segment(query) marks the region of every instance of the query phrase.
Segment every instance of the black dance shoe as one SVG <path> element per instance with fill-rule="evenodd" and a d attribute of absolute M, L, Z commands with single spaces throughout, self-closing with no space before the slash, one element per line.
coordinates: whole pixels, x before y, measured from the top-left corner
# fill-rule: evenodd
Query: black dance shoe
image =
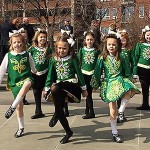
<path fill-rule="evenodd" d="M 11 105 L 8 110 L 7 110 L 5 114 L 5 118 L 9 119 L 14 112 L 16 108 L 12 108 Z"/>
<path fill-rule="evenodd" d="M 135 108 L 138 110 L 150 110 L 150 106 L 141 106 L 139 107 Z"/>
<path fill-rule="evenodd" d="M 113 140 L 117 143 L 123 143 L 123 142 L 120 135 L 116 134 L 113 134 Z"/>
<path fill-rule="evenodd" d="M 124 114 L 125 113 L 120 113 L 118 112 L 117 124 L 118 123 L 122 123 L 128 120 L 126 118 Z"/>
<path fill-rule="evenodd" d="M 42 113 L 38 114 L 36 114 L 32 116 L 31 115 L 31 119 L 36 119 L 45 117 L 46 116 Z"/>
<path fill-rule="evenodd" d="M 16 138 L 18 138 L 24 135 L 24 128 L 19 128 L 21 129 L 18 129 L 14 136 Z"/>
<path fill-rule="evenodd" d="M 71 133 L 66 133 L 66 135 L 61 139 L 60 143 L 63 144 L 67 143 L 69 139 L 73 134 L 73 131 L 69 132 Z"/>
<path fill-rule="evenodd" d="M 54 114 L 49 123 L 50 128 L 51 127 L 54 127 L 57 123 L 59 118 Z"/>
<path fill-rule="evenodd" d="M 88 119 L 95 118 L 95 114 L 88 114 L 82 117 L 84 119 Z"/>

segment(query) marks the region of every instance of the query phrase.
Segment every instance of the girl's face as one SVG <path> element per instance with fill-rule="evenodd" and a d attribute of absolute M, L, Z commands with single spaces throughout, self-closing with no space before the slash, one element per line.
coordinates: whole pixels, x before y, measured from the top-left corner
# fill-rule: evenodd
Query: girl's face
<path fill-rule="evenodd" d="M 85 38 L 86 47 L 88 48 L 92 48 L 95 41 L 96 40 L 92 37 L 94 36 L 89 35 L 88 34 Z"/>
<path fill-rule="evenodd" d="M 113 38 L 108 38 L 107 41 L 107 49 L 110 54 L 115 55 L 116 55 L 118 44 L 117 45 L 117 40 Z"/>
<path fill-rule="evenodd" d="M 43 46 L 46 42 L 47 38 L 46 34 L 42 33 L 40 33 L 37 39 L 38 43 L 38 46 Z"/>
<path fill-rule="evenodd" d="M 123 47 L 125 47 L 127 43 L 127 39 L 125 37 L 121 37 L 122 48 Z"/>
<path fill-rule="evenodd" d="M 150 31 L 147 31 L 145 34 L 145 39 L 147 43 L 150 43 Z"/>
<path fill-rule="evenodd" d="M 12 37 L 12 46 L 13 50 L 20 53 L 21 51 L 22 53 L 22 51 L 23 44 L 20 37 Z"/>
<path fill-rule="evenodd" d="M 60 41 L 59 41 L 57 45 L 57 50 L 58 56 L 62 58 L 68 55 L 69 49 L 69 47 L 67 43 Z"/>

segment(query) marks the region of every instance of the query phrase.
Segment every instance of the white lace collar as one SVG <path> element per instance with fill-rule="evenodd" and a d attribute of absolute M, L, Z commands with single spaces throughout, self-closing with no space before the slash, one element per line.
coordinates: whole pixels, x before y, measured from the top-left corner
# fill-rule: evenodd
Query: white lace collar
<path fill-rule="evenodd" d="M 84 47 L 84 50 L 91 51 L 92 51 L 96 48 L 90 48 Z"/>
<path fill-rule="evenodd" d="M 71 57 L 71 55 L 68 55 L 62 58 L 55 56 L 55 59 L 61 61 L 65 61 L 70 59 Z"/>
<path fill-rule="evenodd" d="M 141 43 L 146 46 L 150 46 L 150 43 Z"/>
<path fill-rule="evenodd" d="M 25 53 L 27 52 L 25 51 L 20 52 L 22 53 L 18 53 L 14 51 L 11 51 L 10 53 L 15 56 L 19 54 L 22 55 Z"/>

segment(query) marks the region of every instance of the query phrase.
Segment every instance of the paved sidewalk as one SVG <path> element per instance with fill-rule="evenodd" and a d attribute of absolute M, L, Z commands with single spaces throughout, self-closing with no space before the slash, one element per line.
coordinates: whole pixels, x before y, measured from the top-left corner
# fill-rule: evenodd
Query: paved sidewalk
<path fill-rule="evenodd" d="M 80 104 L 69 104 L 70 116 L 68 118 L 69 122 L 74 134 L 70 139 L 69 143 L 63 145 L 59 143 L 64 133 L 64 131 L 61 126 L 59 122 L 54 128 L 49 128 L 48 123 L 53 113 L 54 108 L 52 103 L 48 103 L 43 100 L 42 105 L 43 112 L 45 113 L 46 117 L 40 119 L 32 120 L 31 117 L 34 113 L 35 109 L 35 106 L 32 91 L 27 94 L 27 99 L 31 104 L 24 107 L 25 119 L 25 135 L 19 139 L 14 138 L 14 134 L 18 127 L 17 119 L 15 112 L 10 119 L 6 120 L 4 114 L 10 105 L 13 97 L 11 92 L 3 90 L 5 89 L 1 85 L 0 90 L 0 150 L 79 150 L 116 150 L 149 150 L 150 144 L 150 111 L 139 111 L 134 109 L 141 104 L 141 94 L 137 94 L 131 99 L 127 109 L 125 113 L 128 121 L 122 124 L 118 124 L 118 129 L 119 133 L 123 136 L 124 143 L 121 144 L 113 142 L 111 135 L 111 130 L 109 122 L 109 112 L 108 105 L 99 100 L 99 93 L 94 93 L 94 105 L 96 116 L 96 118 L 87 120 L 82 119 L 84 112 L 85 107 L 85 103 L 84 99 Z"/>

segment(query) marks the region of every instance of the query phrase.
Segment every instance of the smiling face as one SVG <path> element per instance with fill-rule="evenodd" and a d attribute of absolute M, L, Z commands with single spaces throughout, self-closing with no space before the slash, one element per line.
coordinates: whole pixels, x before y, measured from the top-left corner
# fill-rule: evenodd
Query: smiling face
<path fill-rule="evenodd" d="M 57 52 L 59 57 L 62 58 L 68 55 L 69 49 L 69 45 L 67 43 L 60 41 L 59 41 L 57 45 Z"/>
<path fill-rule="evenodd" d="M 46 34 L 42 33 L 41 32 L 38 36 L 37 40 L 38 42 L 38 47 L 44 47 L 44 46 L 46 42 L 46 38 L 47 38 Z"/>
<path fill-rule="evenodd" d="M 94 37 L 91 35 L 87 35 L 85 38 L 86 47 L 88 48 L 92 48 L 95 41 Z"/>
<path fill-rule="evenodd" d="M 150 43 L 150 31 L 147 31 L 145 34 L 145 39 L 147 43 Z"/>
<path fill-rule="evenodd" d="M 113 38 L 108 38 L 107 41 L 107 49 L 109 53 L 109 54 L 114 55 L 116 55 L 118 44 L 117 45 L 117 40 Z"/>
<path fill-rule="evenodd" d="M 12 39 L 12 43 L 11 46 L 12 44 L 12 48 L 15 52 L 19 53 L 22 52 L 23 45 L 22 41 L 20 37 L 13 37 Z"/>

